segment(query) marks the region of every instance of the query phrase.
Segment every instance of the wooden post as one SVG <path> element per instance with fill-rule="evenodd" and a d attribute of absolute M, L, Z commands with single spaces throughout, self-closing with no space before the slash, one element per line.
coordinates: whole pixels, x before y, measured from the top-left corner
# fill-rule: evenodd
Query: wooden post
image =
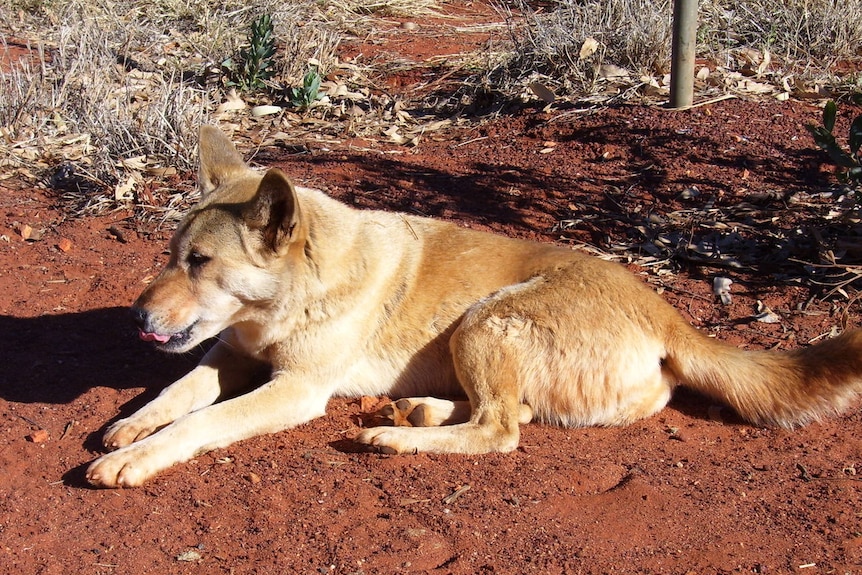
<path fill-rule="evenodd" d="M 685 108 L 691 106 L 693 102 L 693 93 L 696 41 L 698 0 L 674 0 L 671 74 L 670 97 L 670 108 Z"/>

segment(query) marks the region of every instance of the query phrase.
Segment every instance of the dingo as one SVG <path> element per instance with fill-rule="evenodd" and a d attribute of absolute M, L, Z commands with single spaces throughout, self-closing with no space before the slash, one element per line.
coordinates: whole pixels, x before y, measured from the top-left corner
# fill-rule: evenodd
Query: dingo
<path fill-rule="evenodd" d="M 623 267 L 556 246 L 499 237 L 431 219 L 350 208 L 314 190 L 295 187 L 278 168 L 261 173 L 249 169 L 228 139 L 214 127 L 203 127 L 200 142 L 200 202 L 182 221 L 172 240 L 170 262 L 133 305 L 141 338 L 168 352 L 184 352 L 217 335 L 219 340 L 196 368 L 139 411 L 109 426 L 103 442 L 112 451 L 90 464 L 88 481 L 104 487 L 137 486 L 174 464 L 249 437 L 284 430 L 323 415 L 330 396 L 386 395 L 401 399 L 387 407 L 388 416 L 401 426 L 362 429 L 355 440 L 385 453 L 441 452 L 478 453 L 513 450 L 519 442 L 519 423 L 533 420 L 567 426 L 623 425 L 654 414 L 666 405 L 676 385 L 685 385 L 732 406 L 741 416 L 756 424 L 793 427 L 845 409 L 862 390 L 862 332 L 853 331 L 818 345 L 785 353 L 741 350 L 698 333 L 663 299 Z M 237 394 L 263 372 L 269 381 L 243 394 Z M 466 401 L 449 401 L 425 396 L 466 397 Z"/>

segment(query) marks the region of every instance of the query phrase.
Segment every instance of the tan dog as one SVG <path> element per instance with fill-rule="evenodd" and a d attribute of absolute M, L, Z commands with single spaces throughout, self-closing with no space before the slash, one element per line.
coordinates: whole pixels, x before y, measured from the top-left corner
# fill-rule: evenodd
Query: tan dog
<path fill-rule="evenodd" d="M 519 440 L 519 423 L 532 419 L 566 426 L 623 425 L 662 410 L 679 383 L 726 403 L 752 423 L 790 427 L 845 409 L 862 388 L 862 332 L 851 332 L 816 346 L 787 353 L 745 352 L 700 334 L 652 290 L 620 266 L 559 247 L 504 238 L 429 219 L 349 208 L 314 190 L 295 188 L 277 168 L 262 174 L 248 168 L 230 142 L 215 127 L 202 128 L 200 146 L 202 201 L 184 219 L 172 240 L 170 263 L 133 306 L 143 337 L 166 351 L 184 352 L 215 336 L 220 339 L 198 366 L 138 412 L 109 426 L 103 442 L 114 451 L 93 462 L 86 475 L 95 486 L 137 486 L 171 465 L 249 437 L 289 428 L 323 415 L 329 397 L 365 395 L 463 397 L 470 403 L 428 398 L 398 400 L 387 410 L 394 421 L 433 427 L 380 427 L 363 430 L 355 439 L 386 453 L 440 452 L 477 453 L 514 450 Z M 263 371 L 270 380 L 245 394 L 235 395 Z"/>

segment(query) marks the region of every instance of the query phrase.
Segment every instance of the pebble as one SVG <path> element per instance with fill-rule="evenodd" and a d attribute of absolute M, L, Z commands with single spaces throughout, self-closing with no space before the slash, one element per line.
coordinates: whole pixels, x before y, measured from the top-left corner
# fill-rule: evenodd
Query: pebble
<path fill-rule="evenodd" d="M 194 550 L 188 550 L 177 555 L 175 560 L 182 562 L 197 562 L 202 558 L 201 554 Z"/>
<path fill-rule="evenodd" d="M 49 439 L 50 436 L 48 431 L 44 429 L 40 429 L 33 432 L 26 436 L 26 439 L 34 443 L 46 443 Z"/>

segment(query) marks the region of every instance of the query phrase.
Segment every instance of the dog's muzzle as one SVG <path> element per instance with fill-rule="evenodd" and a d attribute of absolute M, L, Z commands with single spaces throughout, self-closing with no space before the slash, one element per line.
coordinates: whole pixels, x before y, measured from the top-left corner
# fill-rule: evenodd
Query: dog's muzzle
<path fill-rule="evenodd" d="M 190 332 L 194 325 L 191 325 L 179 332 L 173 333 L 163 333 L 156 329 L 152 326 L 149 314 L 145 309 L 135 306 L 133 306 L 131 310 L 134 321 L 138 328 L 140 340 L 154 343 L 159 347 L 168 351 L 180 348 L 190 339 Z"/>

